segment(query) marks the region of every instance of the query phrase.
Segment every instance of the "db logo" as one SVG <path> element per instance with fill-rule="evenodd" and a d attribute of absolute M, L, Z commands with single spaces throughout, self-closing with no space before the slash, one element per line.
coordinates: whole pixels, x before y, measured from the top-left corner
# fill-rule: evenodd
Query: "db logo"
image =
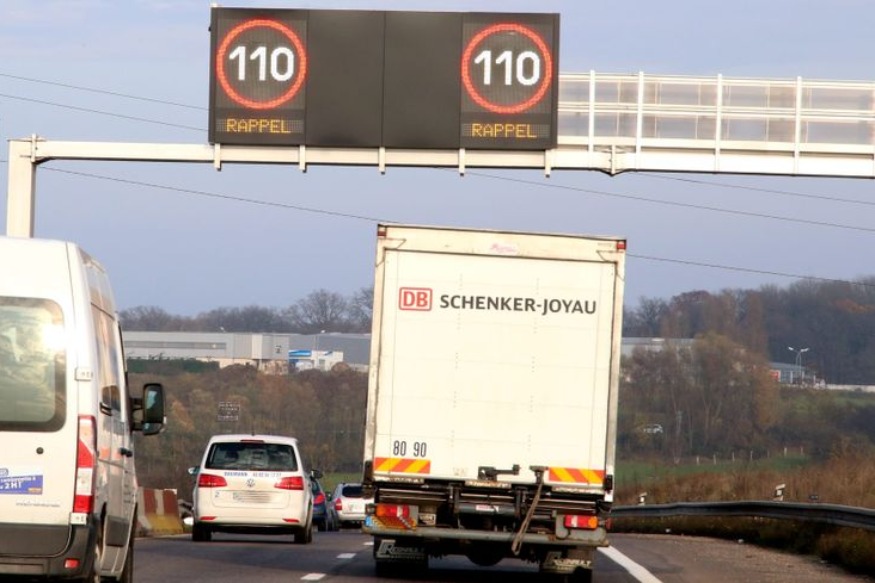
<path fill-rule="evenodd" d="M 432 304 L 432 289 L 428 288 L 400 288 L 399 293 L 399 309 L 404 310 L 408 310 L 427 311 L 431 310 Z"/>

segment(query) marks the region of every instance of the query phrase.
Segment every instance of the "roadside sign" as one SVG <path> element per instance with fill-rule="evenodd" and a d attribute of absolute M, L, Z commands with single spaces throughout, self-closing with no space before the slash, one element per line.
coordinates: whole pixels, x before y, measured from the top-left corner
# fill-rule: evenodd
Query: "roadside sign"
<path fill-rule="evenodd" d="M 240 407 L 240 402 L 233 402 L 223 401 L 218 403 L 218 409 L 217 420 L 221 422 L 228 421 L 235 422 L 239 421 Z"/>

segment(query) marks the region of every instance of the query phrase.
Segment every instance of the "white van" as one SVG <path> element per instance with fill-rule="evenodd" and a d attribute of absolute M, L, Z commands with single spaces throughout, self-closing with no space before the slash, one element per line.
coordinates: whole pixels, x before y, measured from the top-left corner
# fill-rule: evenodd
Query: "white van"
<path fill-rule="evenodd" d="M 129 395 L 121 336 L 108 276 L 100 264 L 73 243 L 0 236 L 0 466 L 0 579 L 43 576 L 97 581 L 102 577 L 131 582 L 137 493 L 132 432 L 159 433 L 164 421 L 164 393 L 160 384 L 146 384 L 141 397 Z"/>
<path fill-rule="evenodd" d="M 276 534 L 293 534 L 295 544 L 309 544 L 312 540 L 313 500 L 309 473 L 305 470 L 296 439 L 291 437 L 255 434 L 251 435 L 216 435 L 209 440 L 200 465 L 189 469 L 196 478 L 193 494 L 193 516 L 192 539 L 199 542 L 210 541 L 213 532 Z"/>

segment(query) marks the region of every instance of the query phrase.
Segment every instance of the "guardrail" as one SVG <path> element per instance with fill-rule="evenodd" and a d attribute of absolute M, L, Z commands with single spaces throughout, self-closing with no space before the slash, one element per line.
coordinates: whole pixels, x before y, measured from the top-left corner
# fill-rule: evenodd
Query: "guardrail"
<path fill-rule="evenodd" d="M 830 504 L 759 501 L 738 501 L 732 502 L 676 503 L 629 506 L 617 506 L 612 509 L 611 514 L 613 518 L 637 518 L 691 516 L 734 517 L 755 517 L 799 521 L 858 528 L 875 532 L 875 510 L 871 509 Z"/>

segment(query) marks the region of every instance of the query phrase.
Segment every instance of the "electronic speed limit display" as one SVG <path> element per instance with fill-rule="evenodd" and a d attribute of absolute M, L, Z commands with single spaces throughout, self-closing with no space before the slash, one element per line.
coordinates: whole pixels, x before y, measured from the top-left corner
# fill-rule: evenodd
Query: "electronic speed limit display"
<path fill-rule="evenodd" d="M 213 9 L 212 31 L 210 142 L 245 144 L 251 143 L 288 145 L 304 143 L 305 84 L 307 75 L 307 11 L 273 11 L 264 15 L 260 11 L 240 10 L 226 11 Z"/>
<path fill-rule="evenodd" d="M 251 145 L 303 145 L 333 147 L 380 147 L 420 149 L 450 149 L 463 148 L 540 150 L 556 147 L 559 16 L 554 14 L 515 14 L 214 8 L 211 19 L 210 118 L 209 138 L 212 143 Z"/>
<path fill-rule="evenodd" d="M 461 107 L 461 146 L 470 148 L 485 147 L 523 149 L 547 149 L 556 145 L 556 92 L 555 25 L 553 19 L 531 15 L 513 20 L 495 19 L 493 15 L 469 15 L 463 26 L 463 53 L 461 59 L 461 78 L 463 87 Z"/>

